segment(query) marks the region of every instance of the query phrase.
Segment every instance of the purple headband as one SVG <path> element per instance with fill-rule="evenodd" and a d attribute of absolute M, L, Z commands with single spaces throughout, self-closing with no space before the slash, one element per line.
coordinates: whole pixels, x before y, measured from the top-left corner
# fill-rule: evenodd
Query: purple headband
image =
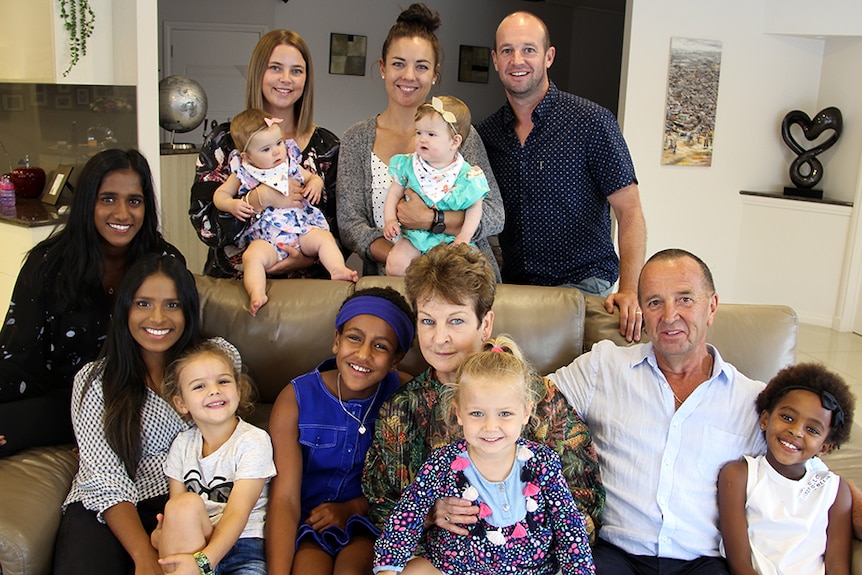
<path fill-rule="evenodd" d="M 400 351 L 407 352 L 411 348 L 414 337 L 414 324 L 410 317 L 399 307 L 385 298 L 367 295 L 355 297 L 346 301 L 338 312 L 336 319 L 336 329 L 340 330 L 347 321 L 359 315 L 367 314 L 375 316 L 387 322 L 395 331 Z"/>

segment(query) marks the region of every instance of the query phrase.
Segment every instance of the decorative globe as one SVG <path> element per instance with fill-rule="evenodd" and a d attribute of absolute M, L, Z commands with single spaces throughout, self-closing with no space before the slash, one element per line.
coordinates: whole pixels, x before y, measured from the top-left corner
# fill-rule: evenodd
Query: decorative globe
<path fill-rule="evenodd" d="M 203 122 L 206 116 L 208 105 L 207 96 L 202 86 L 196 81 L 186 76 L 172 75 L 161 80 L 159 84 L 159 123 L 162 128 L 173 132 L 182 133 L 192 131 Z"/>

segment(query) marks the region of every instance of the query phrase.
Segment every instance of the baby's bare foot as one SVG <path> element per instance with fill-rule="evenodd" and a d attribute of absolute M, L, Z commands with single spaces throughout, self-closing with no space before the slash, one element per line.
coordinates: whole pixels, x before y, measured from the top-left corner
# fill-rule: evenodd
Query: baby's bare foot
<path fill-rule="evenodd" d="M 268 302 L 268 297 L 264 294 L 260 296 L 251 296 L 250 300 L 249 309 L 250 314 L 254 317 L 260 309 L 262 307 Z"/>
<path fill-rule="evenodd" d="M 356 271 L 346 267 L 341 268 L 337 269 L 331 271 L 331 280 L 342 280 L 354 282 L 358 282 L 358 274 Z"/>

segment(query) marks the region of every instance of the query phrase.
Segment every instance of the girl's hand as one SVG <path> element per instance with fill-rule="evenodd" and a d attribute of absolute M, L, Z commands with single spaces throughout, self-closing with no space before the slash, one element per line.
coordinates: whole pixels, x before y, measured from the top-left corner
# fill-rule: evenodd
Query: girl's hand
<path fill-rule="evenodd" d="M 347 520 L 353 514 L 352 509 L 348 502 L 342 503 L 327 502 L 319 505 L 311 511 L 305 523 L 313 528 L 318 533 L 332 526 L 337 526 L 342 529 L 345 529 Z"/>
<path fill-rule="evenodd" d="M 303 196 L 312 204 L 317 204 L 321 197 L 324 184 L 323 180 L 319 175 L 314 175 L 308 179 L 303 189 Z"/>
<path fill-rule="evenodd" d="M 200 575 L 201 571 L 194 558 L 193 554 L 175 554 L 158 560 L 163 573 L 170 573 L 174 575 Z"/>
<path fill-rule="evenodd" d="M 456 497 L 447 497 L 437 500 L 426 518 L 426 528 L 433 525 L 456 534 L 468 536 L 470 532 L 459 525 L 471 525 L 478 522 L 479 507 L 474 505 L 468 500 Z"/>
<path fill-rule="evenodd" d="M 464 243 L 465 244 L 469 244 L 472 240 L 472 238 L 464 238 L 459 235 L 457 235 L 453 241 L 453 244 L 457 245 L 458 244 Z"/>
<path fill-rule="evenodd" d="M 384 237 L 388 240 L 393 240 L 401 233 L 401 229 L 400 225 L 397 220 L 391 220 L 386 222 L 383 231 Z"/>
<path fill-rule="evenodd" d="M 156 515 L 157 521 L 157 525 L 150 536 L 152 545 L 157 551 L 159 548 L 162 530 L 164 514 L 160 513 Z"/>
<path fill-rule="evenodd" d="M 163 575 L 167 572 L 162 565 L 160 565 L 157 554 L 154 553 L 135 562 L 135 575 Z"/>
<path fill-rule="evenodd" d="M 230 213 L 239 220 L 244 222 L 250 217 L 254 215 L 256 212 L 253 206 L 242 199 L 237 198 L 232 200 L 231 199 L 230 209 Z"/>

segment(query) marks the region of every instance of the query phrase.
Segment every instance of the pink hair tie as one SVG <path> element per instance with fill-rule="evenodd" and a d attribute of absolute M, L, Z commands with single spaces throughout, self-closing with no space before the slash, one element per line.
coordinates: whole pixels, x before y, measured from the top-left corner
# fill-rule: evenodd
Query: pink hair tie
<path fill-rule="evenodd" d="M 492 352 L 505 353 L 505 350 L 501 347 L 495 345 L 489 350 Z"/>

